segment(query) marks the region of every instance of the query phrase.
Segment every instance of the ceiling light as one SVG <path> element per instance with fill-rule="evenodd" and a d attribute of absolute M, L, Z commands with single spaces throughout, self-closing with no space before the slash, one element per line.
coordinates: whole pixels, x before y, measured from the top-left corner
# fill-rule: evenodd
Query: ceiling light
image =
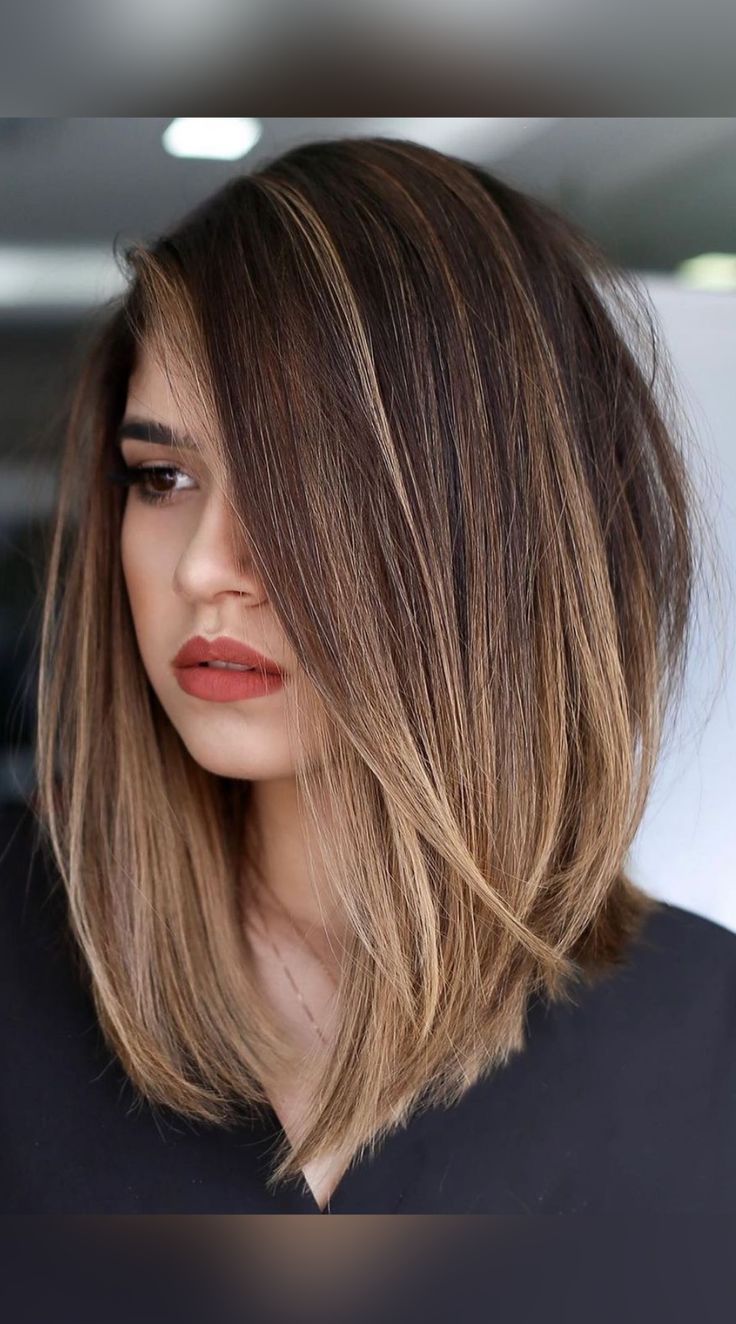
<path fill-rule="evenodd" d="M 162 142 L 165 149 L 171 155 L 182 158 L 225 160 L 236 160 L 246 155 L 262 136 L 262 125 L 259 120 L 251 118 L 176 118 L 170 123 L 162 135 Z"/>

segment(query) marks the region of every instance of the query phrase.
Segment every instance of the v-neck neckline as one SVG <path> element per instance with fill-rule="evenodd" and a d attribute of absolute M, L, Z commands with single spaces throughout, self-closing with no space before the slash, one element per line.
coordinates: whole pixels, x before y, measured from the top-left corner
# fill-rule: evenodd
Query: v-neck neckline
<path fill-rule="evenodd" d="M 404 1146 L 406 1139 L 405 1128 L 385 1136 L 376 1150 L 364 1154 L 350 1163 L 322 1209 L 301 1169 L 298 1180 L 301 1185 L 285 1184 L 275 1190 L 272 1198 L 282 1206 L 278 1212 L 324 1216 L 359 1211 L 364 1198 L 373 1203 L 377 1177 L 385 1172 L 388 1181 L 403 1165 L 391 1167 L 387 1152 L 396 1144 Z M 286 1137 L 286 1131 L 270 1101 L 261 1112 L 266 1146 L 266 1155 L 271 1154 L 275 1139 Z M 380 1212 L 393 1213 L 397 1211 L 405 1196 L 405 1179 L 399 1188 L 386 1193 L 385 1207 Z M 264 1167 L 269 1167 L 268 1158 L 263 1158 Z"/>
<path fill-rule="evenodd" d="M 278 1198 L 285 1196 L 291 1201 L 298 1201 L 300 1205 L 308 1207 L 291 1211 L 319 1215 L 327 1215 L 333 1212 L 329 1206 L 334 1203 L 338 1193 L 342 1195 L 345 1184 L 354 1172 L 352 1164 L 343 1173 L 336 1186 L 327 1200 L 324 1208 L 320 1207 L 319 1203 L 303 1171 L 300 1171 L 298 1180 L 302 1183 L 302 1188 L 297 1189 L 292 1187 L 288 1194 L 285 1187 L 278 1192 Z M 262 1110 L 262 1115 L 269 1142 L 269 1151 L 272 1146 L 272 1142 L 276 1137 L 287 1138 L 285 1129 L 273 1105 L 269 1101 Z"/>

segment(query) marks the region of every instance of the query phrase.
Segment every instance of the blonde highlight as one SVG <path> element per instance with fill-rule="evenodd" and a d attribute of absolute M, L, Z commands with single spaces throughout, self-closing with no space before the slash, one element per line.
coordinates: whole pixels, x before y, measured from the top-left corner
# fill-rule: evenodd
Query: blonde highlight
<path fill-rule="evenodd" d="M 74 936 L 105 1036 L 145 1102 L 218 1126 L 269 1103 L 265 1083 L 272 1062 L 291 1063 L 255 976 L 241 918 L 247 895 L 249 785 L 214 776 L 194 762 L 146 683 L 117 557 L 122 497 L 102 480 L 136 348 L 145 342 L 188 383 L 186 406 L 234 512 L 239 556 L 252 556 L 299 664 L 296 741 L 308 731 L 315 758 L 296 776 L 302 812 L 323 835 L 328 885 L 350 924 L 339 991 L 340 1019 L 330 1058 L 314 1060 L 315 1100 L 299 1134 L 281 1145 L 269 1181 L 299 1180 L 306 1162 L 338 1152 L 346 1165 L 420 1108 L 448 1104 L 522 1048 L 531 997 L 567 998 L 620 963 L 656 902 L 630 879 L 625 861 L 645 808 L 669 706 L 683 674 L 694 581 L 698 504 L 678 443 L 678 418 L 666 419 L 635 348 L 642 308 L 633 287 L 569 221 L 484 170 L 408 141 L 374 138 L 308 143 L 231 182 L 154 245 L 130 248 L 131 287 L 103 325 L 75 388 L 45 580 L 37 710 L 38 819 L 64 884 Z"/>

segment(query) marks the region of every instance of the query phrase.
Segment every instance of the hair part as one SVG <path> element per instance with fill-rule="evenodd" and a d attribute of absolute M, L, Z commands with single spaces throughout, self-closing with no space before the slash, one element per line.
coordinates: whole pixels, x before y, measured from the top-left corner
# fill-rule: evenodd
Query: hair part
<path fill-rule="evenodd" d="M 295 739 L 309 739 L 316 757 L 296 774 L 302 813 L 322 829 L 328 885 L 349 919 L 335 1044 L 328 1061 L 315 1060 L 315 1101 L 292 1144 L 284 1140 L 269 1181 L 294 1180 L 318 1153 L 339 1153 L 347 1163 L 420 1107 L 448 1104 L 523 1047 L 530 998 L 573 998 L 579 979 L 597 979 L 620 963 L 656 902 L 627 876 L 627 856 L 646 804 L 667 713 L 683 678 L 693 588 L 697 502 L 679 442 L 680 415 L 668 419 L 644 351 L 658 347 L 640 290 L 564 217 L 485 170 L 409 141 L 369 137 L 308 143 L 227 184 L 154 244 L 129 248 L 130 288 L 108 315 L 79 375 L 68 422 L 56 520 L 45 578 L 38 700 L 38 814 L 68 894 L 70 921 L 105 1035 L 144 1100 L 219 1126 L 268 1102 L 264 1084 L 271 1063 L 289 1061 L 255 977 L 242 921 L 247 895 L 249 783 L 215 776 L 195 763 L 152 692 L 138 652 L 118 554 L 124 496 L 104 481 L 136 351 L 145 343 L 186 385 L 185 406 L 208 463 L 232 503 L 238 565 L 252 557 L 303 675 L 296 674 Z"/>

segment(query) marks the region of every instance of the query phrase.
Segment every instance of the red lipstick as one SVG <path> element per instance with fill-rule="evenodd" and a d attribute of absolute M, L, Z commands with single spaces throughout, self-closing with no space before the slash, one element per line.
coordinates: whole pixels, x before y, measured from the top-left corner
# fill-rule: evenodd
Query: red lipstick
<path fill-rule="evenodd" d="M 216 702 L 228 702 L 267 695 L 281 688 L 283 684 L 284 674 L 277 664 L 247 645 L 227 636 L 222 636 L 210 641 L 199 635 L 188 639 L 171 662 L 180 687 L 195 697 Z M 239 670 L 213 665 L 219 662 L 253 669 Z"/>

